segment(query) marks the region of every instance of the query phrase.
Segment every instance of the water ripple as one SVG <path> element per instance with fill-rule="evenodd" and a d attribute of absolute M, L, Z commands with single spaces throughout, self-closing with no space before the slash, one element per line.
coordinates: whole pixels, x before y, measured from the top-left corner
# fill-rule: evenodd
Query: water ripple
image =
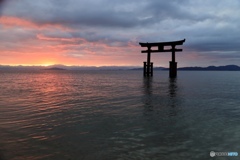
<path fill-rule="evenodd" d="M 181 72 L 178 78 L 174 80 L 167 78 L 168 72 L 158 72 L 151 78 L 143 78 L 141 72 L 137 71 L 65 71 L 38 71 L 32 72 L 20 71 L 1 74 L 0 85 L 0 158 L 5 160 L 24 159 L 38 160 L 71 159 L 115 159 L 190 159 L 194 154 L 196 159 L 208 159 L 210 150 L 221 151 L 236 151 L 240 149 L 238 143 L 240 128 L 238 124 L 240 112 L 238 95 L 239 85 L 238 79 L 240 74 L 230 74 L 226 77 L 218 72 L 210 72 L 215 76 L 209 75 L 209 72 Z"/>

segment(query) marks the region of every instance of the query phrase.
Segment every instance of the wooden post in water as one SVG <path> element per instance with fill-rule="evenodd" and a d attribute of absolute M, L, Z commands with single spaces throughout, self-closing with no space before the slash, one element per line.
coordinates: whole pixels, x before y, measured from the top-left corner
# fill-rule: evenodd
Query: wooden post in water
<path fill-rule="evenodd" d="M 147 62 L 143 62 L 144 66 L 143 64 L 143 74 L 145 78 L 146 76 L 148 77 L 150 76 L 148 75 L 153 76 L 153 65 L 152 61 L 148 67 Z M 148 72 L 147 73 L 148 70 L 146 69 L 149 69 L 149 75 Z"/>
<path fill-rule="evenodd" d="M 143 70 L 144 68 L 143 72 L 144 78 L 146 75 L 146 63 L 148 62 L 143 62 L 144 65 Z"/>
<path fill-rule="evenodd" d="M 151 62 L 151 76 L 153 76 L 153 62 Z"/>

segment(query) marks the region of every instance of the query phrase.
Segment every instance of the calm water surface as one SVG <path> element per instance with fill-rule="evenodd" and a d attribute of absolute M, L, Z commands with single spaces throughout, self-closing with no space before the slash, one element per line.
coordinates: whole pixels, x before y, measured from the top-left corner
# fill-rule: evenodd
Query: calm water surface
<path fill-rule="evenodd" d="M 7 71 L 0 71 L 0 160 L 114 160 L 133 160 L 177 160 L 195 159 L 199 160 L 210 159 L 209 151 L 235 151 L 240 153 L 240 100 L 239 96 L 240 86 L 240 72 L 196 72 L 186 71 L 179 72 L 177 80 L 169 80 L 167 71 L 156 71 L 153 78 L 143 78 L 141 71 Z M 216 157 L 213 159 L 236 159 L 240 157 Z"/>

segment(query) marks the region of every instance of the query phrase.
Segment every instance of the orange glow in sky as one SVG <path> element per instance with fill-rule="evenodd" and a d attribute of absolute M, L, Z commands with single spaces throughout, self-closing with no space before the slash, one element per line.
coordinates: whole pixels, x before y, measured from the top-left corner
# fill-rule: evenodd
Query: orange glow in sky
<path fill-rule="evenodd" d="M 49 24 L 45 25 L 38 25 L 28 20 L 15 17 L 2 16 L 0 19 L 0 24 L 2 27 L 2 32 L 7 32 L 15 34 L 10 37 L 5 38 L 10 41 L 15 43 L 9 46 L 9 44 L 6 40 L 5 45 L 1 45 L 1 55 L 0 64 L 6 65 L 38 65 L 47 66 L 55 64 L 73 65 L 88 66 L 117 65 L 121 66 L 126 65 L 138 65 L 142 63 L 141 56 L 144 56 L 138 53 L 140 48 L 136 45 L 138 44 L 133 45 L 131 44 L 123 47 L 121 46 L 111 46 L 107 45 L 101 40 L 94 42 L 89 41 L 83 38 L 77 37 L 65 37 L 50 35 L 56 31 L 59 33 L 64 34 L 68 31 L 72 30 L 67 28 L 59 25 L 53 25 Z M 48 35 L 43 33 L 50 33 Z M 129 57 L 133 56 L 133 58 Z"/>
<path fill-rule="evenodd" d="M 161 42 L 174 41 L 186 39 L 186 41 L 182 47 L 183 51 L 176 54 L 176 60 L 178 62 L 178 67 L 185 66 L 198 66 L 221 65 L 233 64 L 240 65 L 239 56 L 239 22 L 236 20 L 240 18 L 239 9 L 239 1 L 235 0 L 232 2 L 222 0 L 218 1 L 218 5 L 214 2 L 207 2 L 207 5 L 198 0 L 193 3 L 189 1 L 184 2 L 160 1 L 150 1 L 140 0 L 135 2 L 123 1 L 90 0 L 84 1 L 75 0 L 63 1 L 54 0 L 48 1 L 9 1 L 5 0 L 0 2 L 0 65 L 40 65 L 44 66 L 56 64 L 84 66 L 142 66 L 144 61 L 146 61 L 147 55 L 142 53 L 143 48 L 140 47 L 139 42 Z M 171 53 L 153 53 L 151 61 L 154 63 L 154 67 L 159 66 L 168 67 L 171 59 Z"/>

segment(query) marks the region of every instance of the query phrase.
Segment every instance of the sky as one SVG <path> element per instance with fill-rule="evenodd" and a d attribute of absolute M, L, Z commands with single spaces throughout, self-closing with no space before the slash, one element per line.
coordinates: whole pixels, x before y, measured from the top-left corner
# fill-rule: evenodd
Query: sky
<path fill-rule="evenodd" d="M 117 0 L 27 0 L 0 0 L 0 65 L 48 65 L 57 64 L 87 66 L 142 66 L 147 57 L 146 53 L 140 53 L 145 49 L 140 47 L 139 42 L 157 42 L 174 41 L 186 39 L 185 44 L 176 48 L 182 48 L 183 52 L 176 52 L 176 59 L 179 67 L 190 66 L 195 66 L 224 65 L 233 64 L 240 65 L 240 0 Z M 168 67 L 171 59 L 171 53 L 152 53 L 152 61 L 155 66 L 159 66 Z"/>

